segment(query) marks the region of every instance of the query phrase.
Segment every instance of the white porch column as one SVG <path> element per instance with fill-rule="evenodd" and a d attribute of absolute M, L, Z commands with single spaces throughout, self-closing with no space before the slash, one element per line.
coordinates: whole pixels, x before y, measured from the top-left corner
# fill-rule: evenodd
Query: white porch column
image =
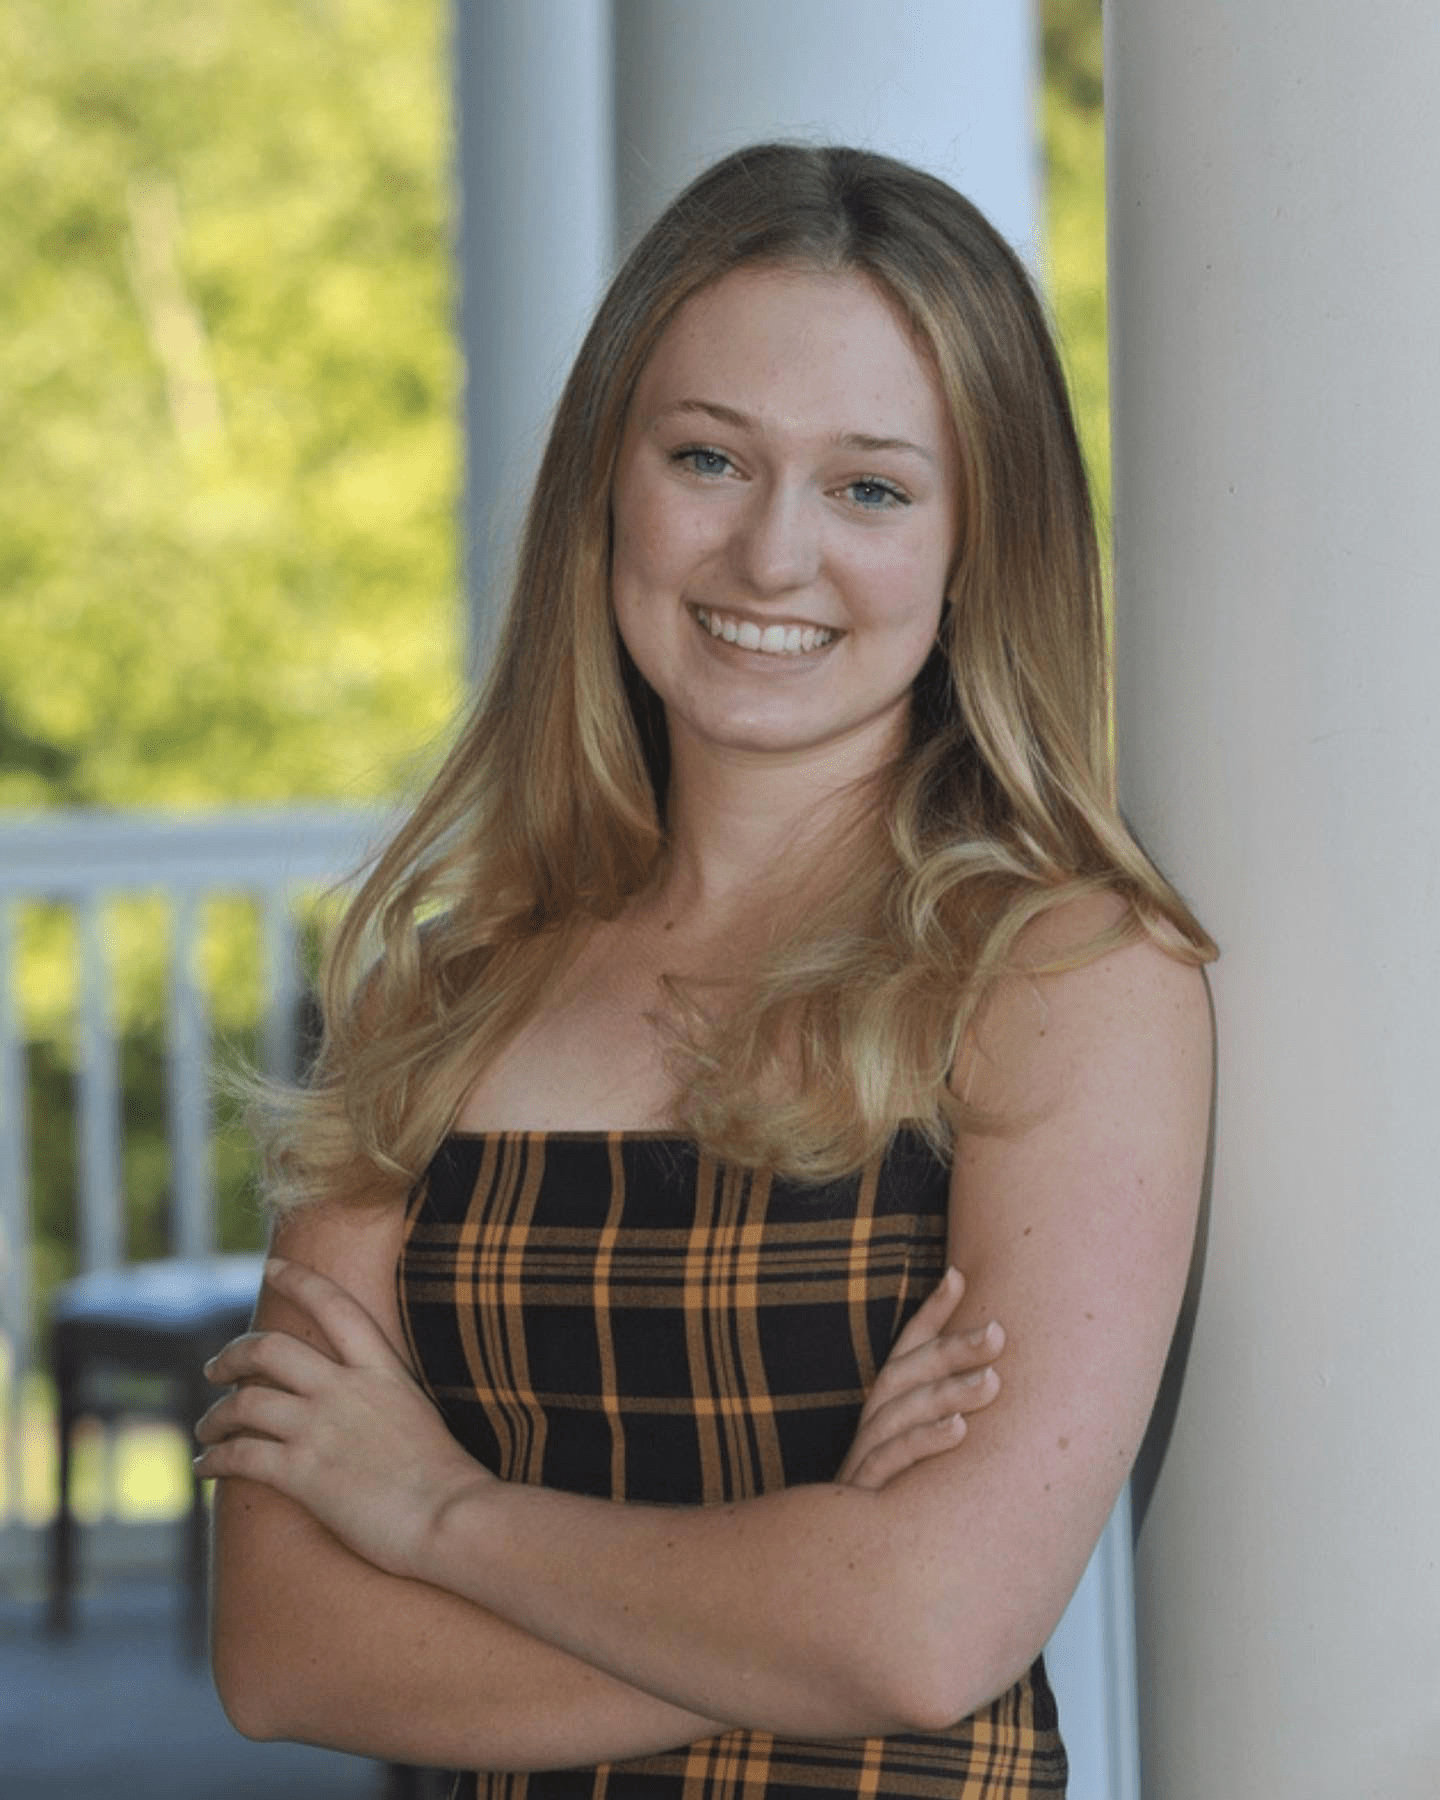
<path fill-rule="evenodd" d="M 1440 746 L 1440 243 L 1435 196 L 1440 190 L 1440 12 L 1430 0 L 1108 0 L 1107 35 L 1122 793 L 1134 822 L 1219 938 L 1220 1113 L 1209 1265 L 1178 1427 L 1140 1547 L 1138 1574 L 1144 1791 L 1160 1800 L 1433 1800 L 1440 1791 Z"/>
<path fill-rule="evenodd" d="M 614 0 L 616 60 L 616 162 L 619 241 L 623 251 L 682 185 L 712 161 L 749 141 L 787 137 L 857 143 L 924 166 L 964 191 L 1037 267 L 1038 155 L 1033 120 L 1038 51 L 1031 0 L 912 0 L 880 7 L 862 0 L 728 0 L 724 6 L 677 4 L 675 0 Z"/>
<path fill-rule="evenodd" d="M 548 417 L 610 271 L 612 240 L 610 15 L 606 0 L 456 0 L 454 46 L 460 192 L 460 325 L 465 357 L 465 561 L 471 610 L 470 655 L 472 669 L 482 654 L 491 610 L 508 572 L 512 538 L 539 459 Z"/>

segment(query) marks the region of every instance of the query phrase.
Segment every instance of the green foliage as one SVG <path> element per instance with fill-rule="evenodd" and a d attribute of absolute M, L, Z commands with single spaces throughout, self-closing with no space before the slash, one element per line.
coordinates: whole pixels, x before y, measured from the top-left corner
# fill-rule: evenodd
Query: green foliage
<path fill-rule="evenodd" d="M 1106 299 L 1103 86 L 1101 0 L 1042 0 L 1045 75 L 1043 121 L 1047 176 L 1046 263 L 1050 292 L 1102 525 L 1108 527 L 1110 484 Z"/>
<path fill-rule="evenodd" d="M 0 806 L 178 805 L 392 793 L 449 716 L 458 695 L 456 354 L 451 331 L 444 0 L 208 0 L 205 6 L 158 7 L 153 0 L 11 0 L 0 14 L 0 207 L 10 226 L 0 239 L 0 611 Z M 1100 497 L 1108 494 L 1099 0 L 1043 0 L 1051 289 Z"/>
<path fill-rule="evenodd" d="M 208 0 L 204 6 L 161 6 L 153 0 L 10 0 L 0 12 L 0 296 L 0 807 L 192 805 L 385 795 L 404 785 L 417 752 L 445 726 L 459 689 L 456 529 L 458 360 L 452 330 L 445 0 Z M 35 906 L 22 916 L 36 1286 L 41 1297 L 74 1263 L 73 923 Z M 119 989 L 128 1250 L 161 1255 L 170 1243 L 160 953 L 153 903 L 127 900 L 110 920 Z M 241 924 L 220 917 L 209 935 L 218 1026 L 232 1055 L 254 1050 L 254 951 Z M 247 1145 L 223 1125 L 214 1140 L 219 1240 L 232 1248 L 260 1239 Z"/>
<path fill-rule="evenodd" d="M 7 316 L 0 357 L 0 806 L 194 804 L 376 795 L 399 787 L 418 747 L 443 726 L 458 693 L 455 537 L 457 358 L 451 335 L 445 13 L 441 0 L 208 0 L 204 6 L 156 6 L 153 0 L 11 0 L 0 14 L 0 212 L 0 286 Z"/>

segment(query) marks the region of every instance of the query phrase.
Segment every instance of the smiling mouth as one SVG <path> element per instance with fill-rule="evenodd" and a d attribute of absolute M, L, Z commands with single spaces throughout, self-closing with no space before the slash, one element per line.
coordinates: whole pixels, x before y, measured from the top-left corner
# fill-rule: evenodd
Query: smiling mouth
<path fill-rule="evenodd" d="M 738 618 L 700 606 L 695 606 L 690 610 L 700 626 L 712 636 L 743 649 L 776 656 L 795 656 L 826 647 L 841 634 L 829 628 L 812 625 L 774 623 L 762 627 L 753 620 Z"/>

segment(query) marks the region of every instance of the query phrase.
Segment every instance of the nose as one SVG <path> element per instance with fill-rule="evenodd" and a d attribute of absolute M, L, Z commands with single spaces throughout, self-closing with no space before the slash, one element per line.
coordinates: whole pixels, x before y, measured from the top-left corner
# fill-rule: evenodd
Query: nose
<path fill-rule="evenodd" d="M 803 489 L 779 482 L 758 485 L 737 521 L 731 543 L 731 560 L 737 576 L 756 596 L 784 593 L 807 585 L 815 579 L 820 564 L 820 522 Z"/>

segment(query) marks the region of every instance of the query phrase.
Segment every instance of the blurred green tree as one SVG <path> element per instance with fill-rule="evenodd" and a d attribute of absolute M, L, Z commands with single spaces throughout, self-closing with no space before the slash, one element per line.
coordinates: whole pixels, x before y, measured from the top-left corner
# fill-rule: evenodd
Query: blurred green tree
<path fill-rule="evenodd" d="M 1042 0 L 1044 87 L 1042 123 L 1046 172 L 1046 275 L 1104 536 L 1108 536 L 1110 489 L 1108 356 L 1107 352 L 1104 139 L 1101 0 Z"/>
<path fill-rule="evenodd" d="M 458 689 L 456 352 L 451 327 L 444 0 L 207 0 L 204 6 L 156 6 L 153 0 L 10 0 L 0 15 L 0 211 L 10 224 L 0 240 L 0 613 L 0 807 L 181 805 L 390 793 L 453 708 Z"/>
<path fill-rule="evenodd" d="M 0 211 L 11 224 L 0 240 L 0 612 L 0 807 L 175 805 L 393 793 L 451 714 L 460 693 L 456 529 L 458 355 L 451 334 L 445 0 L 208 0 L 205 6 L 157 7 L 152 0 L 10 0 L 0 15 Z M 1099 0 L 1043 0 L 1049 278 L 1099 495 L 1108 498 Z"/>
<path fill-rule="evenodd" d="M 0 307 L 0 808 L 203 806 L 298 799 L 366 799 L 398 791 L 454 710 L 460 683 L 456 540 L 458 355 L 452 333 L 447 5 L 435 0 L 207 0 L 204 5 L 157 5 L 154 0 L 9 0 L 0 13 Z M 29 907 L 22 922 L 22 983 L 29 1039 L 33 1244 L 40 1295 L 73 1260 L 73 932 L 56 909 Z M 137 936 L 136 902 L 113 921 L 121 1024 L 130 1252 L 158 1255 L 168 1241 L 160 939 Z M 254 947 L 232 917 L 224 927 L 216 1023 L 238 1050 L 254 1049 Z M 229 1131 L 215 1143 L 223 1243 L 254 1242 L 259 1234 L 244 1143 Z"/>

